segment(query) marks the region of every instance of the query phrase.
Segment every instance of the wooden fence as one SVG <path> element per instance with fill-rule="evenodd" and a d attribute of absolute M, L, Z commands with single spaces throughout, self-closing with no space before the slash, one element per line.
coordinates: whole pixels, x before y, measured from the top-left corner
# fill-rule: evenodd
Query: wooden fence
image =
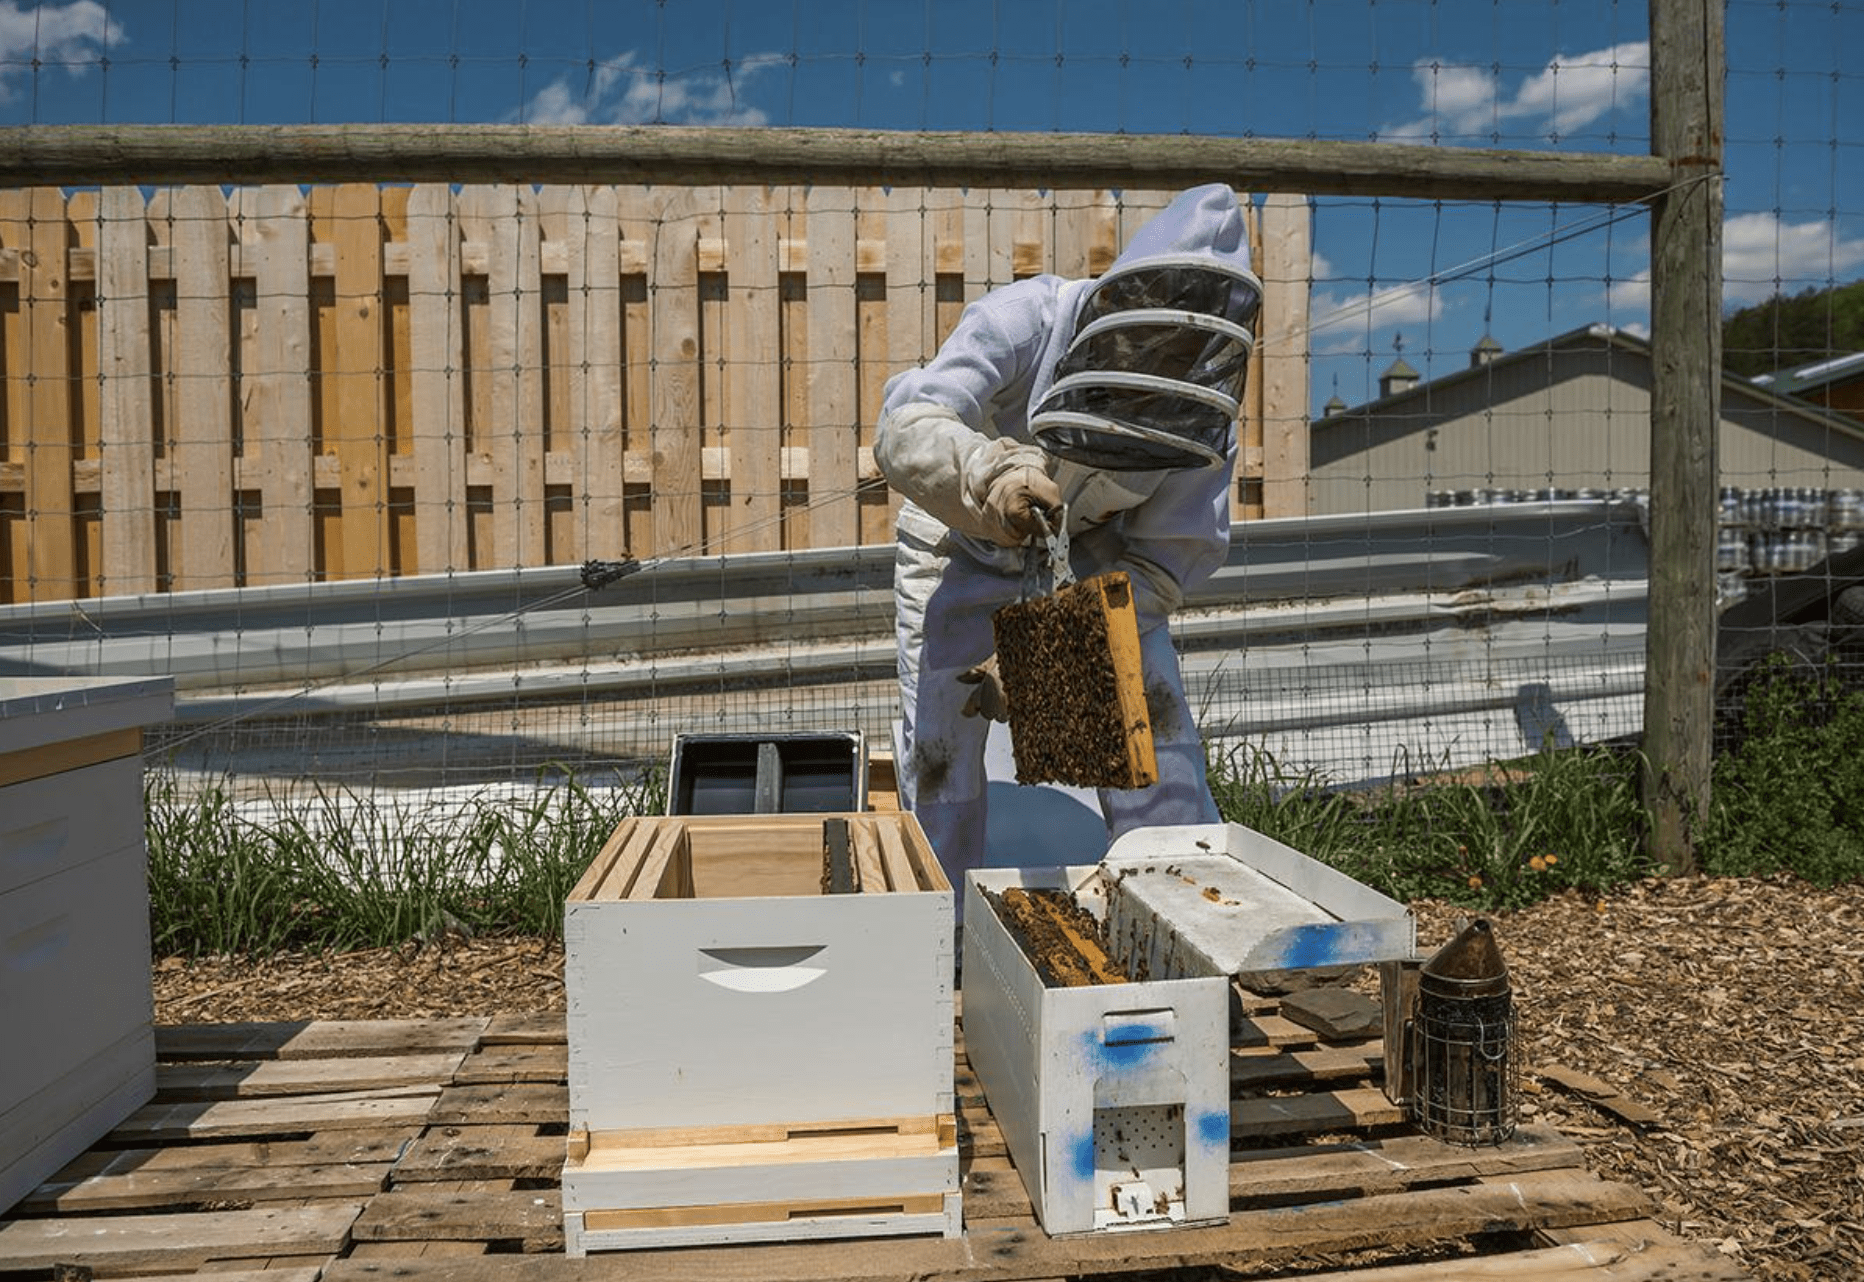
<path fill-rule="evenodd" d="M 587 559 L 841 546 L 889 540 L 896 501 L 872 465 L 872 432 L 887 377 L 930 356 L 967 301 L 1004 282 L 1040 272 L 1094 274 L 1170 193 L 924 189 L 353 185 L 0 191 L 0 603 L 566 563 Z M 1238 518 L 1298 511 L 1305 468 L 1305 202 L 1272 197 L 1250 208 L 1259 270 L 1269 285 L 1263 332 L 1295 335 L 1252 371 L 1235 505 Z"/>

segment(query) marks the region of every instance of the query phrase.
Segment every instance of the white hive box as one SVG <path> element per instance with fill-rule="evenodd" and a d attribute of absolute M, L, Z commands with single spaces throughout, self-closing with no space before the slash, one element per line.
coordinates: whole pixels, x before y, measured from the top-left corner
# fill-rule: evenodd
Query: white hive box
<path fill-rule="evenodd" d="M 958 1158 L 953 1100 L 953 898 L 916 819 L 896 812 L 845 815 L 661 816 L 624 819 L 565 904 L 571 1131 L 562 1190 L 568 1253 L 735 1241 L 960 1232 Z M 824 851 L 844 826 L 854 891 L 828 894 Z"/>
<path fill-rule="evenodd" d="M 142 726 L 169 720 L 174 705 L 170 678 L 105 679 L 0 677 L 0 1044 L 0 1208 L 3 1212 L 153 1096 L 155 1073 L 149 920 L 140 751 Z"/>
<path fill-rule="evenodd" d="M 1216 824 L 1138 829 L 1116 839 L 1099 865 L 1061 868 L 975 871 L 967 875 L 964 954 L 966 1050 L 1044 1229 L 1051 1234 L 1176 1226 L 1224 1219 L 1228 1216 L 1230 979 L 1237 974 L 1405 959 L 1413 950 L 1415 923 L 1405 906 L 1284 845 L 1238 824 Z M 986 897 L 1014 887 L 1064 892 L 1099 923 L 1112 959 L 1142 982 L 1049 988 Z"/>
<path fill-rule="evenodd" d="M 1048 869 L 985 869 L 967 873 L 964 946 L 966 1049 L 1042 1227 L 1052 1235 L 1119 1229 L 1163 1228 L 1224 1220 L 1229 1212 L 1229 983 L 1222 974 L 1078 987 L 1048 987 L 984 893 L 1017 888 L 1066 892 L 1092 911 L 1100 869 L 1092 866 Z"/>

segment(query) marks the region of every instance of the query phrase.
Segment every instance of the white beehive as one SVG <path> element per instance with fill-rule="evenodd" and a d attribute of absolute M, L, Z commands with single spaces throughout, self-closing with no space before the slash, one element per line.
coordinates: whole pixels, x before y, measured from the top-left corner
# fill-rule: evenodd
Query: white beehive
<path fill-rule="evenodd" d="M 140 751 L 142 727 L 172 715 L 172 682 L 169 678 L 101 679 L 0 677 L 0 1012 L 5 1050 L 0 1052 L 0 1213 L 153 1096 L 155 1073 L 150 939 Z"/>
<path fill-rule="evenodd" d="M 706 1242 L 959 1232 L 958 1163 L 953 1096 L 953 902 L 950 888 L 915 819 L 893 814 L 638 817 L 623 821 L 565 904 L 571 1139 L 561 1182 L 569 1253 Z M 824 851 L 846 831 L 850 893 L 831 893 Z"/>
<path fill-rule="evenodd" d="M 1042 1226 L 1051 1234 L 1179 1226 L 1221 1220 L 1228 1216 L 1230 981 L 1238 971 L 1302 969 L 1410 956 L 1415 924 L 1405 907 L 1298 852 L 1238 824 L 1135 829 L 1115 841 L 1097 865 L 1042 869 L 984 869 L 967 874 L 964 949 L 966 1047 Z M 1112 960 L 1139 982 L 1050 988 L 992 903 L 1012 888 L 1060 892 L 1095 920 Z"/>

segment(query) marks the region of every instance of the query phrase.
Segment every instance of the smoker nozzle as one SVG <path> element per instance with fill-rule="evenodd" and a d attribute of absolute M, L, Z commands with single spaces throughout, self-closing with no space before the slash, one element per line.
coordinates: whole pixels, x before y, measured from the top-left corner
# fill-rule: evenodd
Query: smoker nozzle
<path fill-rule="evenodd" d="M 1509 975 L 1490 922 L 1485 918 L 1477 918 L 1465 925 L 1461 931 L 1424 963 L 1420 970 L 1419 987 L 1450 996 L 1464 997 L 1497 996 L 1510 991 Z"/>

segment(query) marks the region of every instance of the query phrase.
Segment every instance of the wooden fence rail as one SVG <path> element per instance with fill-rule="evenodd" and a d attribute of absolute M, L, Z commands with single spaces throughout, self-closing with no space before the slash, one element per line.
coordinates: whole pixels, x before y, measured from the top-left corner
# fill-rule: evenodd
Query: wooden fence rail
<path fill-rule="evenodd" d="M 888 540 L 895 503 L 872 463 L 872 432 L 887 377 L 930 356 L 967 301 L 1016 277 L 1097 273 L 1170 193 L 800 187 L 359 185 L 14 190 L 0 192 L 0 603 L 578 562 L 582 559 L 840 546 Z M 1235 507 L 1239 518 L 1289 509 L 1305 471 L 1305 365 L 1294 340 L 1253 373 Z M 1271 309 L 1263 330 L 1297 335 L 1305 316 L 1306 205 L 1273 196 L 1250 211 Z"/>

